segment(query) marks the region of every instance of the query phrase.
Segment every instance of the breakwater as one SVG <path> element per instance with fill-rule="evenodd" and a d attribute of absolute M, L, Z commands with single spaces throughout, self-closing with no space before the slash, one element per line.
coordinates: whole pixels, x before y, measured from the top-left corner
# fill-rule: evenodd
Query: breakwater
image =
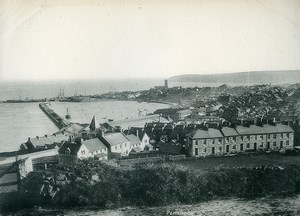
<path fill-rule="evenodd" d="M 60 129 L 68 125 L 69 123 L 66 121 L 60 116 L 51 109 L 48 107 L 46 103 L 40 103 L 39 106 L 41 110 L 45 113 L 56 126 Z"/>

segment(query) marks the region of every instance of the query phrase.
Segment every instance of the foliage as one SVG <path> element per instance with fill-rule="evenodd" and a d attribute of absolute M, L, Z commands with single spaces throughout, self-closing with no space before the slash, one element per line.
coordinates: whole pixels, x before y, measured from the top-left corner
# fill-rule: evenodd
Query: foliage
<path fill-rule="evenodd" d="M 271 195 L 282 195 L 299 193 L 300 189 L 300 170 L 298 166 L 289 166 L 284 169 L 279 167 L 272 166 L 255 168 L 236 168 L 218 169 L 210 170 L 205 172 L 180 166 L 166 163 L 160 164 L 148 164 L 138 165 L 132 169 L 125 169 L 109 166 L 98 161 L 90 160 L 86 160 L 72 166 L 57 166 L 56 169 L 36 176 L 34 172 L 24 180 L 28 182 L 23 185 L 22 195 L 26 196 L 30 195 L 32 200 L 36 204 L 49 204 L 56 207 L 63 206 L 97 206 L 101 208 L 112 208 L 126 205 L 153 206 L 181 203 L 189 204 L 207 200 L 217 197 L 231 197 L 252 198 Z M 43 180 L 42 175 L 51 175 L 54 177 L 59 174 L 68 174 L 70 181 L 63 185 L 59 186 L 59 190 L 56 196 L 49 199 L 49 196 L 41 196 L 36 186 L 43 184 Z"/>

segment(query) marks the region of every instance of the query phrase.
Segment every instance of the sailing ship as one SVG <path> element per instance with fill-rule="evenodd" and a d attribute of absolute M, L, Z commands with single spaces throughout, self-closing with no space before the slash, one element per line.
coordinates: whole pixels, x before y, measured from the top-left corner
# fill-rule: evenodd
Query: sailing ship
<path fill-rule="evenodd" d="M 67 107 L 67 114 L 65 116 L 66 119 L 70 119 L 71 118 L 71 114 L 70 116 L 69 112 Z"/>

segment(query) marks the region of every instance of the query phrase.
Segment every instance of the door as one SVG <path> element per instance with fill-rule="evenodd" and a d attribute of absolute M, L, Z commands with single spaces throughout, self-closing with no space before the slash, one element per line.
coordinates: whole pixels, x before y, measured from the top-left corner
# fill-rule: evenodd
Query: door
<path fill-rule="evenodd" d="M 257 143 L 254 143 L 254 149 L 256 152 L 257 148 Z"/>
<path fill-rule="evenodd" d="M 199 155 L 198 154 L 198 148 L 195 148 L 195 156 Z"/>
<path fill-rule="evenodd" d="M 215 147 L 212 147 L 212 154 L 215 154 Z"/>
<path fill-rule="evenodd" d="M 228 154 L 229 150 L 229 145 L 226 145 L 226 151 Z"/>
<path fill-rule="evenodd" d="M 243 151 L 243 144 L 240 144 L 240 151 Z"/>

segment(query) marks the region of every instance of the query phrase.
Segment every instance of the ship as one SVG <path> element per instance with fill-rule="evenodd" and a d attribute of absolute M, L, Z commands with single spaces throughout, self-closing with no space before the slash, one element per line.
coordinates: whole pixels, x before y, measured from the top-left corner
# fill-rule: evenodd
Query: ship
<path fill-rule="evenodd" d="M 67 114 L 65 116 L 66 119 L 70 119 L 71 118 L 71 114 L 70 116 L 69 112 L 67 107 Z"/>
<path fill-rule="evenodd" d="M 63 102 L 81 102 L 84 100 L 80 97 L 75 96 L 73 97 L 68 97 L 62 98 L 58 101 Z"/>

